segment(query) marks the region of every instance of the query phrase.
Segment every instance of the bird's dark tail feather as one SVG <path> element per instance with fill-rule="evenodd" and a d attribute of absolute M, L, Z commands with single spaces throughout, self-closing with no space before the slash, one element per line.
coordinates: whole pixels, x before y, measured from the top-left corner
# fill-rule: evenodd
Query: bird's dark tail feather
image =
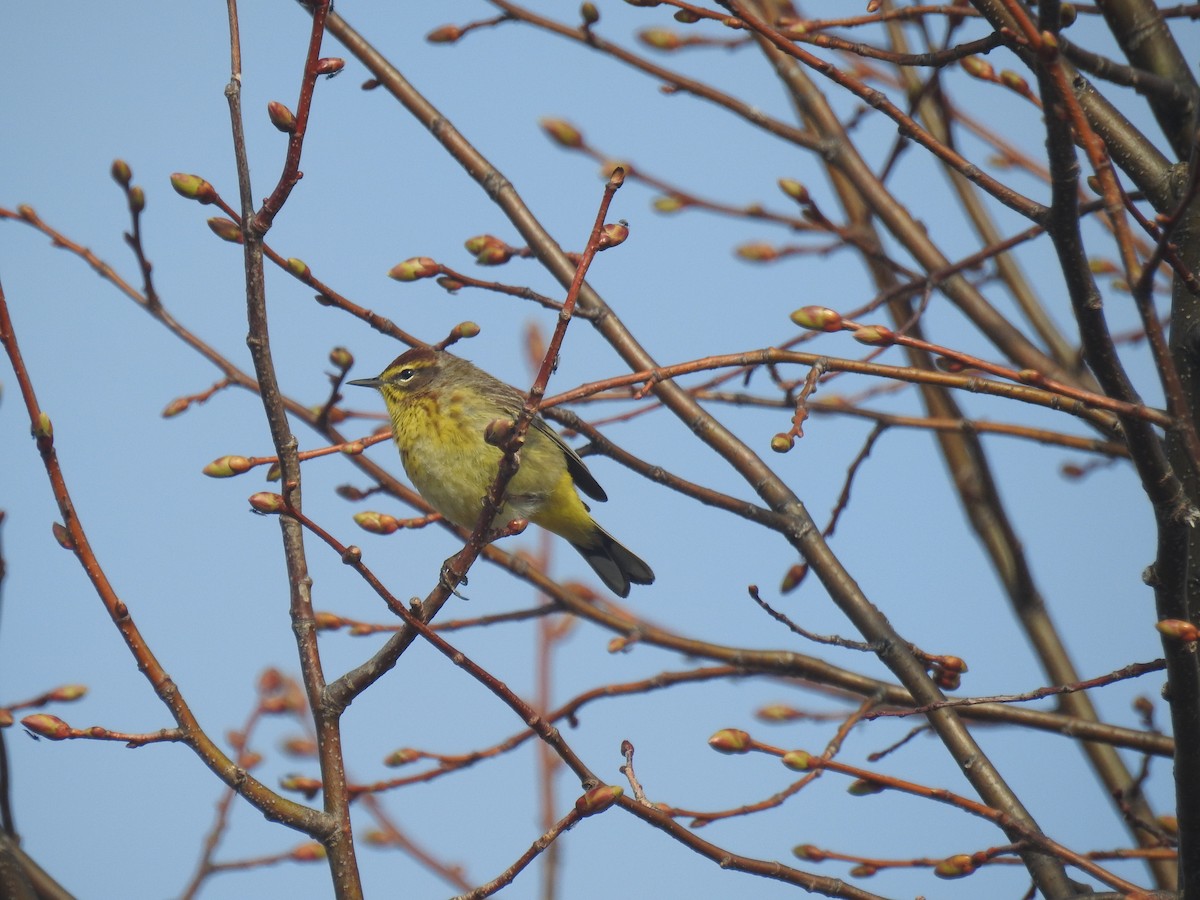
<path fill-rule="evenodd" d="M 573 544 L 607 587 L 623 599 L 629 595 L 631 584 L 647 585 L 654 581 L 654 573 L 646 563 L 605 531 L 597 527 L 597 540 L 590 545 Z"/>

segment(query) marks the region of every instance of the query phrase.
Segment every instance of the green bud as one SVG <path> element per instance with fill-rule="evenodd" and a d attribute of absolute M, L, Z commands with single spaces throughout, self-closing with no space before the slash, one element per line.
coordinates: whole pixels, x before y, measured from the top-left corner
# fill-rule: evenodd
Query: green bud
<path fill-rule="evenodd" d="M 228 242 L 239 244 L 243 243 L 243 236 L 240 227 L 231 219 L 224 217 L 212 217 L 207 220 L 207 224 L 211 231 L 220 238 Z"/>
<path fill-rule="evenodd" d="M 744 260 L 754 262 L 769 262 L 779 258 L 779 252 L 770 244 L 763 242 L 752 242 L 741 245 L 735 249 L 735 255 Z"/>
<path fill-rule="evenodd" d="M 819 306 L 805 306 L 790 313 L 791 320 L 799 326 L 807 329 L 828 332 L 836 332 L 842 329 L 842 317 L 836 310 Z"/>
<path fill-rule="evenodd" d="M 388 277 L 401 282 L 410 282 L 438 274 L 440 268 L 434 260 L 428 257 L 414 257 L 397 264 L 389 270 Z"/>
<path fill-rule="evenodd" d="M 847 788 L 847 792 L 853 796 L 866 796 L 884 792 L 886 788 L 877 782 L 866 779 L 856 779 Z"/>
<path fill-rule="evenodd" d="M 268 115 L 271 122 L 280 132 L 291 134 L 295 131 L 297 122 L 294 115 L 284 104 L 277 101 L 270 101 L 267 105 Z"/>
<path fill-rule="evenodd" d="M 752 749 L 753 740 L 747 732 L 737 729 L 722 729 L 711 736 L 708 740 L 709 746 L 713 749 L 726 754 L 743 754 Z"/>
<path fill-rule="evenodd" d="M 976 867 L 971 856 L 966 854 L 958 854 L 940 861 L 933 869 L 935 876 L 946 879 L 952 879 L 966 876 L 974 872 Z"/>
<path fill-rule="evenodd" d="M 620 786 L 610 785 L 601 785 L 588 791 L 577 799 L 575 803 L 575 809 L 583 817 L 591 816 L 604 811 L 611 807 L 623 794 L 623 790 Z"/>
<path fill-rule="evenodd" d="M 37 736 L 51 740 L 62 740 L 71 736 L 71 727 L 59 717 L 43 713 L 38 713 L 26 717 L 21 720 L 22 726 Z"/>
<path fill-rule="evenodd" d="M 677 50 L 684 46 L 684 41 L 679 35 L 670 29 L 658 28 L 647 28 L 638 32 L 637 37 L 642 43 L 654 49 L 668 52 Z"/>
<path fill-rule="evenodd" d="M 285 506 L 282 496 L 276 493 L 263 491 L 255 493 L 248 498 L 249 503 L 254 510 L 263 514 L 276 514 L 282 512 Z"/>
<path fill-rule="evenodd" d="M 814 767 L 811 754 L 802 750 L 795 750 L 785 753 L 781 760 L 786 767 L 795 771 L 800 771 L 804 772 L 812 770 Z"/>
<path fill-rule="evenodd" d="M 185 198 L 196 200 L 202 204 L 212 204 L 217 198 L 216 191 L 209 182 L 197 175 L 182 173 L 173 173 L 170 177 L 171 184 L 175 191 Z"/>
<path fill-rule="evenodd" d="M 388 755 L 384 760 L 384 765 L 388 767 L 400 767 L 406 765 L 423 758 L 424 754 L 417 750 L 412 748 L 401 748 Z"/>
<path fill-rule="evenodd" d="M 205 466 L 202 472 L 210 477 L 219 478 L 230 477 L 241 474 L 252 468 L 250 461 L 245 457 L 233 455 L 229 455 L 218 458 Z"/>
<path fill-rule="evenodd" d="M 539 124 L 548 137 L 556 143 L 565 148 L 572 149 L 579 149 L 585 144 L 581 132 L 567 121 L 560 119 L 547 117 L 540 120 Z"/>
<path fill-rule="evenodd" d="M 110 172 L 113 179 L 122 187 L 128 187 L 131 180 L 132 175 L 130 167 L 127 162 L 121 159 L 115 159 L 111 165 Z"/>
<path fill-rule="evenodd" d="M 359 527 L 368 532 L 385 535 L 393 533 L 400 528 L 400 522 L 394 517 L 387 514 L 371 511 L 364 511 L 355 514 L 352 518 Z"/>

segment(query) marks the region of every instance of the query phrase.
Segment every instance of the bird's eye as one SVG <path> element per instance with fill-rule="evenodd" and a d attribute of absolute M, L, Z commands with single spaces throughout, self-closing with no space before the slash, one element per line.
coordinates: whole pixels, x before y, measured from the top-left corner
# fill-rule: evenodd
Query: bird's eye
<path fill-rule="evenodd" d="M 402 383 L 405 383 L 412 380 L 416 373 L 416 370 L 412 368 L 404 368 L 398 374 L 396 380 Z"/>

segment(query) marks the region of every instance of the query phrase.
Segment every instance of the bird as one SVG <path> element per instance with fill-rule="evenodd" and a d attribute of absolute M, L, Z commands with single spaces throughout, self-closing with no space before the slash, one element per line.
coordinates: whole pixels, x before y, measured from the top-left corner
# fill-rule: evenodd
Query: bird
<path fill-rule="evenodd" d="M 376 377 L 350 381 L 349 385 L 378 389 L 384 400 L 405 472 L 421 496 L 447 520 L 470 531 L 477 524 L 486 495 L 496 478 L 503 450 L 485 440 L 485 432 L 492 421 L 514 421 L 524 408 L 525 394 L 460 357 L 441 349 L 415 347 L 400 355 Z M 519 455 L 519 467 L 506 488 L 503 505 L 492 522 L 493 529 L 522 517 L 569 541 L 610 591 L 623 598 L 629 596 L 631 584 L 648 585 L 656 578 L 650 566 L 596 523 L 578 492 L 600 502 L 608 497 L 580 457 L 538 414 L 532 418 Z"/>

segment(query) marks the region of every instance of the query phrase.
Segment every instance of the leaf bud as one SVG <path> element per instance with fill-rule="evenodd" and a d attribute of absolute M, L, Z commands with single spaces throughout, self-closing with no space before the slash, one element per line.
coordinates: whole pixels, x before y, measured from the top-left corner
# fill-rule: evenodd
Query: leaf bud
<path fill-rule="evenodd" d="M 777 183 L 784 194 L 802 205 L 807 205 L 811 203 L 811 197 L 807 188 L 804 184 L 794 179 L 788 178 L 780 178 Z"/>
<path fill-rule="evenodd" d="M 71 734 L 71 728 L 65 721 L 56 716 L 44 713 L 38 713 L 26 717 L 21 720 L 21 725 L 36 736 L 56 741 L 68 738 Z"/>
<path fill-rule="evenodd" d="M 331 350 L 328 357 L 331 364 L 337 368 L 343 371 L 347 370 L 353 366 L 355 360 L 351 352 L 345 347 L 338 346 Z"/>
<path fill-rule="evenodd" d="M 308 279 L 311 274 L 310 268 L 303 260 L 296 258 L 289 258 L 286 262 L 287 271 L 295 276 L 304 279 Z"/>
<path fill-rule="evenodd" d="M 801 563 L 792 565 L 781 580 L 780 588 L 780 592 L 786 594 L 796 589 L 803 581 L 807 575 L 808 569 L 806 564 Z"/>
<path fill-rule="evenodd" d="M 809 771 L 815 768 L 812 762 L 812 756 L 808 752 L 801 750 L 793 750 L 784 754 L 781 760 L 786 767 L 795 771 Z"/>
<path fill-rule="evenodd" d="M 600 19 L 600 14 L 594 3 L 590 2 L 583 2 L 580 7 L 580 15 L 586 28 L 598 23 Z"/>
<path fill-rule="evenodd" d="M 177 416 L 187 410 L 191 404 L 191 398 L 185 397 L 179 397 L 171 401 L 163 410 L 161 414 L 162 418 L 169 418 Z"/>
<path fill-rule="evenodd" d="M 426 41 L 435 44 L 448 44 L 457 42 L 463 36 L 463 30 L 456 25 L 448 24 L 434 29 L 426 35 Z"/>
<path fill-rule="evenodd" d="M 358 546 L 354 545 L 350 545 L 346 547 L 341 556 L 341 560 L 344 564 L 351 565 L 356 565 L 361 562 L 362 552 Z"/>
<path fill-rule="evenodd" d="M 677 212 L 689 205 L 683 198 L 672 195 L 665 195 L 654 198 L 652 202 L 652 208 L 656 211 L 665 214 L 669 214 Z"/>
<path fill-rule="evenodd" d="M 668 52 L 677 50 L 683 47 L 685 42 L 677 33 L 669 29 L 661 28 L 646 28 L 637 33 L 637 39 L 650 48 Z"/>
<path fill-rule="evenodd" d="M 612 785 L 601 785 L 586 792 L 575 801 L 575 810 L 583 817 L 591 816 L 604 811 L 611 807 L 623 794 L 623 790 L 620 786 Z"/>
<path fill-rule="evenodd" d="M 313 862 L 320 861 L 326 858 L 326 852 L 324 847 L 319 843 L 313 841 L 297 846 L 289 855 L 292 860 L 300 862 Z"/>
<path fill-rule="evenodd" d="M 711 748 L 725 754 L 743 754 L 752 749 L 753 740 L 747 732 L 737 729 L 722 729 L 714 734 L 708 739 L 708 743 Z"/>
<path fill-rule="evenodd" d="M 87 695 L 88 689 L 86 685 L 78 684 L 70 684 L 61 686 L 55 689 L 47 695 L 47 700 L 55 702 L 72 702 L 82 698 Z"/>
<path fill-rule="evenodd" d="M 820 862 L 827 859 L 827 853 L 823 850 L 812 844 L 805 844 L 796 845 L 792 850 L 793 855 L 800 859 L 813 862 Z"/>
<path fill-rule="evenodd" d="M 584 146 L 584 140 L 580 131 L 572 124 L 562 119 L 546 117 L 541 119 L 539 123 L 542 129 L 552 141 L 567 149 L 578 149 Z"/>
<path fill-rule="evenodd" d="M 794 447 L 794 439 L 791 434 L 781 432 L 773 436 L 769 445 L 773 451 L 781 454 L 789 452 Z"/>
<path fill-rule="evenodd" d="M 255 493 L 247 499 L 253 510 L 263 514 L 279 514 L 285 507 L 282 496 L 276 493 L 264 491 Z"/>
<path fill-rule="evenodd" d="M 514 422 L 507 419 L 499 418 L 490 421 L 484 431 L 484 440 L 493 446 L 501 447 L 508 442 L 514 431 Z"/>
<path fill-rule="evenodd" d="M 966 854 L 958 854 L 942 860 L 935 865 L 933 869 L 935 876 L 946 879 L 960 878 L 973 873 L 976 867 L 971 856 Z"/>
<path fill-rule="evenodd" d="M 394 751 L 384 758 L 383 764 L 388 767 L 400 767 L 411 763 L 423 758 L 424 754 L 413 748 L 406 747 Z"/>
<path fill-rule="evenodd" d="M 682 24 L 694 24 L 700 20 L 700 16 L 690 10 L 680 9 L 673 14 L 673 18 Z"/>
<path fill-rule="evenodd" d="M 316 611 L 314 614 L 314 622 L 318 630 L 325 631 L 333 631 L 340 630 L 344 623 L 342 619 L 335 614 L 325 611 Z"/>
<path fill-rule="evenodd" d="M 881 793 L 885 790 L 885 787 L 877 782 L 866 779 L 857 779 L 851 782 L 847 788 L 847 792 L 853 796 L 866 796 Z"/>
<path fill-rule="evenodd" d="M 1028 84 L 1024 78 L 1014 71 L 1005 69 L 1000 72 L 999 79 L 1000 83 L 1013 90 L 1024 95 L 1028 95 L 1030 91 Z"/>
<path fill-rule="evenodd" d="M 317 753 L 317 745 L 315 741 L 306 737 L 293 736 L 284 740 L 281 744 L 281 748 L 284 753 L 290 756 L 297 757 L 315 757 Z"/>
<path fill-rule="evenodd" d="M 859 342 L 871 346 L 891 346 L 895 340 L 895 335 L 889 328 L 879 325 L 870 325 L 857 328 L 852 333 L 852 337 Z"/>
<path fill-rule="evenodd" d="M 291 134 L 295 132 L 297 123 L 294 115 L 290 109 L 282 103 L 277 101 L 269 101 L 267 105 L 268 117 L 276 129 L 284 133 Z"/>
<path fill-rule="evenodd" d="M 413 257 L 395 265 L 388 273 L 388 277 L 401 282 L 409 282 L 437 275 L 441 268 L 434 260 L 428 257 Z"/>
<path fill-rule="evenodd" d="M 304 776 L 292 775 L 280 778 L 280 786 L 282 790 L 298 792 L 310 800 L 320 792 L 322 785 L 320 780 Z"/>
<path fill-rule="evenodd" d="M 797 325 L 803 328 L 831 333 L 841 330 L 843 325 L 843 320 L 839 312 L 829 308 L 815 305 L 803 307 L 792 312 L 789 317 Z"/>
<path fill-rule="evenodd" d="M 391 534 L 400 528 L 400 521 L 390 515 L 372 511 L 364 511 L 355 514 L 352 518 L 358 526 L 367 532 L 384 535 Z"/>
<path fill-rule="evenodd" d="M 436 279 L 436 283 L 452 295 L 465 286 L 463 282 L 449 276 L 443 276 Z"/>
<path fill-rule="evenodd" d="M 959 689 L 962 681 L 961 674 L 957 672 L 952 672 L 939 669 L 934 673 L 933 679 L 938 688 L 944 691 L 951 691 Z"/>
<path fill-rule="evenodd" d="M 39 412 L 36 422 L 32 425 L 31 432 L 33 437 L 39 441 L 53 442 L 53 428 L 52 423 L 48 415 L 44 412 Z"/>
<path fill-rule="evenodd" d="M 114 160 L 111 166 L 110 171 L 112 177 L 116 183 L 123 187 L 128 187 L 130 183 L 132 175 L 130 167 L 127 162 L 119 158 Z"/>
<path fill-rule="evenodd" d="M 128 198 L 129 206 L 132 212 L 139 213 L 145 209 L 145 197 L 144 190 L 139 186 L 134 186 L 129 189 Z"/>
<path fill-rule="evenodd" d="M 481 331 L 480 325 L 472 321 L 464 321 L 454 326 L 449 335 L 453 340 L 468 339 L 478 336 Z"/>
<path fill-rule="evenodd" d="M 968 371 L 972 367 L 962 361 L 950 357 L 939 355 L 933 359 L 935 367 L 941 371 L 953 374 L 959 374 Z"/>
<path fill-rule="evenodd" d="M 600 177 L 606 181 L 612 177 L 616 169 L 623 169 L 627 174 L 634 170 L 631 163 L 623 160 L 609 158 L 602 161 L 600 166 L 599 173 Z"/>
<path fill-rule="evenodd" d="M 939 667 L 946 671 L 964 673 L 968 671 L 968 666 L 962 658 L 951 655 L 945 655 L 938 658 L 938 663 Z"/>
<path fill-rule="evenodd" d="M 755 262 L 770 262 L 778 258 L 780 254 L 776 248 L 765 242 L 750 242 L 739 246 L 735 250 L 736 256 L 746 261 Z"/>
<path fill-rule="evenodd" d="M 803 718 L 803 714 L 794 708 L 782 703 L 775 703 L 760 707 L 754 714 L 757 719 L 764 722 L 790 722 Z"/>
<path fill-rule="evenodd" d="M 315 68 L 315 74 L 330 77 L 338 74 L 344 69 L 345 61 L 343 58 L 333 57 L 319 58 Z"/>
<path fill-rule="evenodd" d="M 217 198 L 216 191 L 209 182 L 197 175 L 182 173 L 173 173 L 170 177 L 171 184 L 175 191 L 185 198 L 195 200 L 205 205 L 213 203 Z"/>
<path fill-rule="evenodd" d="M 498 242 L 485 245 L 475 256 L 475 262 L 480 265 L 488 266 L 501 265 L 509 261 L 513 254 L 512 249 L 503 243 Z"/>
<path fill-rule="evenodd" d="M 240 227 L 233 221 L 226 217 L 212 217 L 207 220 L 207 225 L 214 234 L 225 241 L 238 244 L 243 243 L 243 236 Z"/>
<path fill-rule="evenodd" d="M 286 678 L 278 668 L 271 666 L 263 670 L 259 677 L 258 681 L 257 690 L 262 694 L 274 693 L 283 689 L 286 687 Z"/>
<path fill-rule="evenodd" d="M 610 223 L 603 226 L 598 244 L 598 250 L 602 251 L 619 245 L 627 239 L 629 234 L 629 228 L 626 222 L 623 220 L 617 223 Z"/>
<path fill-rule="evenodd" d="M 210 477 L 219 478 L 230 477 L 244 473 L 252 468 L 250 461 L 243 456 L 229 455 L 216 459 L 203 468 L 202 473 Z"/>
<path fill-rule="evenodd" d="M 75 544 L 65 526 L 55 521 L 52 525 L 52 532 L 55 539 L 60 546 L 64 549 L 71 550 L 75 549 Z"/>
<path fill-rule="evenodd" d="M 1200 636 L 1200 629 L 1191 622 L 1179 619 L 1165 619 L 1157 622 L 1155 628 L 1165 637 L 1182 642 L 1195 642 Z"/>
<path fill-rule="evenodd" d="M 969 75 L 976 78 L 989 81 L 994 81 L 996 77 L 994 70 L 990 63 L 983 59 L 977 56 L 968 56 L 963 58 L 959 61 L 962 68 Z"/>

